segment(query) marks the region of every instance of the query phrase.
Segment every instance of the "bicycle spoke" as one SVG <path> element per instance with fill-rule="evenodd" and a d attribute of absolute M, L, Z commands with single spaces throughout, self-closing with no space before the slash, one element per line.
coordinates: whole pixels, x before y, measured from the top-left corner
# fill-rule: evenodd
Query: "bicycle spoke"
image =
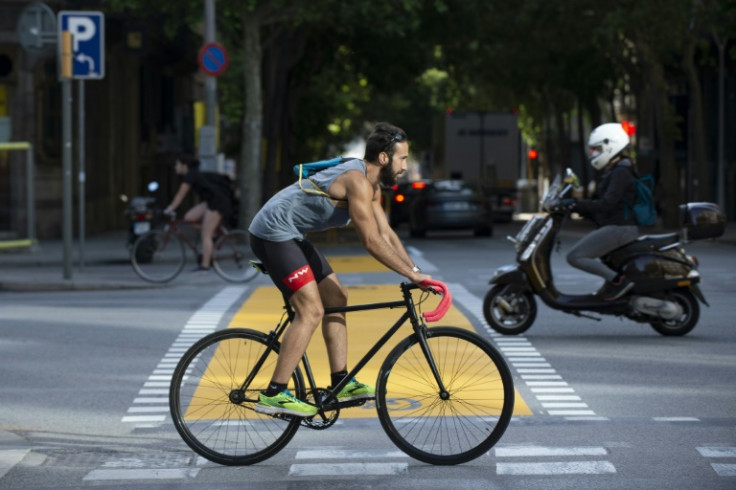
<path fill-rule="evenodd" d="M 299 426 L 299 421 L 288 421 L 256 413 L 253 409 L 260 389 L 264 389 L 271 375 L 277 354 L 272 351 L 247 392 L 240 392 L 241 384 L 265 350 L 265 337 L 262 333 L 239 329 L 229 329 L 211 334 L 198 342 L 186 353 L 175 370 L 170 393 L 172 416 L 178 431 L 187 444 L 198 453 L 206 458 L 221 464 L 236 465 L 252 464 L 268 457 L 282 448 L 291 438 Z M 289 386 L 294 392 L 303 396 L 304 390 L 300 374 L 296 371 Z M 242 401 L 230 399 L 232 393 L 243 395 Z"/>
<path fill-rule="evenodd" d="M 254 257 L 248 243 L 248 237 L 246 233 L 240 230 L 232 230 L 218 240 L 214 247 L 213 254 L 213 265 L 218 274 L 228 281 L 235 282 L 246 282 L 257 276 L 258 271 L 249 264 Z"/>
<path fill-rule="evenodd" d="M 144 280 L 156 283 L 165 283 L 176 277 L 181 271 L 185 264 L 185 253 L 183 243 L 176 235 L 164 230 L 154 230 L 138 237 L 131 251 L 131 263 L 135 272 Z"/>
<path fill-rule="evenodd" d="M 450 396 L 443 398 L 420 344 L 414 335 L 398 345 L 383 364 L 379 378 L 378 407 L 382 425 L 393 441 L 410 456 L 434 464 L 454 464 L 470 460 L 484 453 L 500 438 L 508 424 L 513 406 L 513 388 L 510 373 L 502 359 L 492 346 L 473 333 L 450 327 L 431 329 L 427 341 L 440 377 Z"/>

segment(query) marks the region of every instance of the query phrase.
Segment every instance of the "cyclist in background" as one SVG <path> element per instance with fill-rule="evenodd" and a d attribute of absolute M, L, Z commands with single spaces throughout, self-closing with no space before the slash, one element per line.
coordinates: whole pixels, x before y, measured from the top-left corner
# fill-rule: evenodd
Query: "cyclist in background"
<path fill-rule="evenodd" d="M 188 155 L 182 155 L 177 158 L 174 167 L 176 174 L 184 178 L 174 198 L 164 211 L 165 214 L 172 214 L 185 198 L 191 188 L 192 188 L 202 201 L 188 210 L 184 216 L 184 220 L 200 228 L 201 240 L 201 251 L 200 264 L 193 271 L 198 272 L 205 272 L 210 270 L 213 245 L 213 234 L 222 221 L 229 219 L 232 209 L 233 197 L 229 178 L 225 175 L 209 172 L 199 172 L 199 159 Z"/>
<path fill-rule="evenodd" d="M 324 309 L 347 306 L 347 292 L 322 254 L 305 238 L 305 234 L 345 225 L 352 221 L 363 245 L 370 254 L 386 266 L 415 283 L 430 279 L 413 263 L 395 232 L 390 228 L 381 204 L 381 184 L 392 186 L 407 169 L 409 147 L 405 131 L 387 123 L 378 123 L 367 139 L 364 159 L 352 159 L 323 170 L 301 182 L 296 182 L 274 195 L 255 216 L 249 228 L 252 250 L 265 266 L 271 278 L 295 311 L 293 323 L 285 333 L 276 366 L 267 391 L 260 393 L 255 412 L 271 414 L 287 414 L 299 417 L 311 417 L 317 413 L 317 407 L 297 399 L 286 389 L 289 378 L 297 366 L 320 322 L 329 357 L 332 387 L 347 377 L 347 334 L 345 313 L 324 314 Z M 375 397 L 375 388 L 352 379 L 337 396 L 338 401 L 367 399 Z"/>

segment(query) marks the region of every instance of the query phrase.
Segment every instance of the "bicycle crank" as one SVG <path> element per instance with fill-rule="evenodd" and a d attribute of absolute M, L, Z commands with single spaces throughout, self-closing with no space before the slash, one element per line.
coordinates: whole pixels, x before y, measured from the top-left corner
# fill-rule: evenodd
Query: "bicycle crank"
<path fill-rule="evenodd" d="M 339 417 L 340 409 L 339 405 L 333 403 L 323 407 L 320 413 L 311 418 L 302 420 L 301 425 L 316 430 L 323 430 L 332 426 L 336 422 Z M 317 399 L 324 400 L 327 394 L 327 390 L 319 388 L 317 390 Z M 309 403 L 317 404 L 313 393 L 310 393 L 307 398 Z"/>

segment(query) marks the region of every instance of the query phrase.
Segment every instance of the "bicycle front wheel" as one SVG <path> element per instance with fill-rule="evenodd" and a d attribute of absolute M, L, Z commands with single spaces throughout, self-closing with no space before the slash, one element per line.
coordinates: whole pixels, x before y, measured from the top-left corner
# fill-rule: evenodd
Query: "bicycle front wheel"
<path fill-rule="evenodd" d="M 422 347 L 421 338 L 414 333 L 397 345 L 385 360 L 379 372 L 376 401 L 379 419 L 387 435 L 399 448 L 410 456 L 430 464 L 446 465 L 463 463 L 474 459 L 488 451 L 505 432 L 513 412 L 514 390 L 511 374 L 502 357 L 493 346 L 473 332 L 453 327 L 437 327 L 427 329 L 427 344 L 447 393 L 442 394 Z"/>
<path fill-rule="evenodd" d="M 278 343 L 267 353 L 267 334 L 247 329 L 232 329 L 228 328 L 205 336 L 187 350 L 177 365 L 172 378 L 169 396 L 170 410 L 175 427 L 187 445 L 200 455 L 211 461 L 225 465 L 247 465 L 256 463 L 274 455 L 290 441 L 299 427 L 300 418 L 278 418 L 254 412 L 260 391 L 266 388 L 274 369 L 279 349 Z M 289 386 L 297 398 L 305 399 L 305 390 L 301 371 L 297 368 L 292 375 Z M 243 382 L 257 369 L 250 384 L 243 389 Z"/>
<path fill-rule="evenodd" d="M 214 246 L 213 251 L 213 265 L 217 273 L 227 281 L 239 283 L 246 282 L 254 278 L 258 274 L 258 270 L 251 266 L 249 262 L 255 258 L 248 243 L 248 237 L 245 232 L 238 230 L 234 230 L 221 237 Z"/>
<path fill-rule="evenodd" d="M 131 263 L 135 272 L 144 280 L 155 283 L 166 283 L 175 278 L 181 271 L 185 264 L 185 253 L 184 246 L 180 238 L 175 235 L 164 230 L 152 230 L 140 236 L 136 241 L 131 251 Z"/>

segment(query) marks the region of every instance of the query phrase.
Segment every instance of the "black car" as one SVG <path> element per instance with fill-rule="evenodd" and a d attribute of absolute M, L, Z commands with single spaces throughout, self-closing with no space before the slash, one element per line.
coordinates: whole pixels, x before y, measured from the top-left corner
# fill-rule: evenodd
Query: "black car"
<path fill-rule="evenodd" d="M 420 180 L 409 182 L 401 182 L 391 187 L 389 214 L 389 219 L 392 226 L 396 226 L 402 223 L 409 221 L 409 210 L 414 197 L 418 195 L 422 189 L 424 189 L 429 181 L 427 180 Z"/>
<path fill-rule="evenodd" d="M 517 195 L 516 191 L 512 189 L 490 189 L 488 193 L 491 202 L 495 222 L 511 222 L 516 209 Z"/>
<path fill-rule="evenodd" d="M 472 229 L 476 236 L 491 236 L 493 228 L 493 215 L 490 201 L 476 186 L 462 180 L 439 180 L 426 184 L 412 200 L 409 214 L 410 236 L 415 237 L 423 237 L 428 230 L 467 229 Z"/>

